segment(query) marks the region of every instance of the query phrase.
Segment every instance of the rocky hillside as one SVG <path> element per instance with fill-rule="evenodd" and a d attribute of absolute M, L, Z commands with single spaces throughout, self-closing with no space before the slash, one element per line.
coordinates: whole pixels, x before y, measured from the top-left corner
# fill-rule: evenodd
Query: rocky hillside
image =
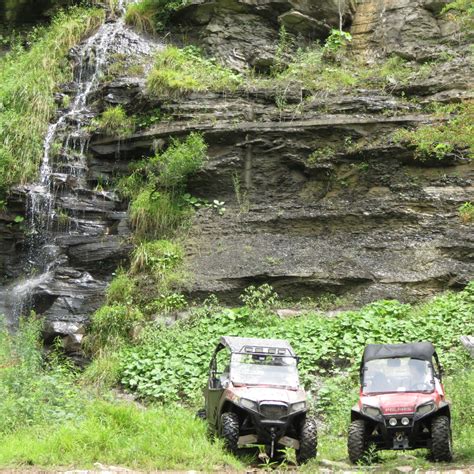
<path fill-rule="evenodd" d="M 260 80 L 247 79 L 231 90 L 219 92 L 208 90 L 158 96 L 150 94 L 144 75 L 152 65 L 146 49 L 138 55 L 144 66 L 140 71 L 125 67 L 105 78 L 91 99 L 94 114 L 120 104 L 130 116 L 151 117 L 159 113 L 159 120 L 147 120 L 135 133 L 119 138 L 104 133 L 88 133 L 86 184 L 72 183 L 63 160 L 57 159 L 57 204 L 70 218 L 67 229 L 54 226 L 56 251 L 61 257 L 51 276 L 32 288 L 34 307 L 51 322 L 52 333 L 74 334 L 103 301 L 104 289 L 118 264 L 125 261 L 132 247 L 126 200 L 114 192 L 114 179 L 129 172 L 129 164 L 166 147 L 172 138 L 201 131 L 208 146 L 209 162 L 188 181 L 188 193 L 206 202 L 225 202 L 223 213 L 206 206 L 195 214 L 189 227 L 179 235 L 185 249 L 185 264 L 188 276 L 184 291 L 189 299 L 203 299 L 213 293 L 226 303 L 235 304 L 242 290 L 252 284 L 270 283 L 284 298 L 316 297 L 329 292 L 345 298 L 346 305 L 358 305 L 378 299 L 394 298 L 414 302 L 447 288 L 461 288 L 474 278 L 474 238 L 472 218 L 461 219 L 458 208 L 474 201 L 474 166 L 463 146 L 447 150 L 442 156 L 429 153 L 421 157 L 416 143 L 396 138 L 396 130 L 439 126 L 453 117 L 448 105 L 472 102 L 472 60 L 467 35 L 453 18 L 441 12 L 447 1 L 420 0 L 306 1 L 279 1 L 221 0 L 214 2 L 195 0 L 173 14 L 167 41 L 196 45 L 239 74 L 253 67 Z M 330 57 L 323 85 L 315 88 L 298 78 L 283 83 L 272 79 L 275 69 L 292 63 L 299 47 L 309 47 L 316 39 L 324 43 L 333 29 L 341 26 L 353 35 L 344 57 Z M 25 228 L 16 217 L 25 213 L 25 192 L 19 186 L 10 193 L 7 210 L 0 213 L 0 270 L 3 276 L 5 296 L 22 273 L 26 254 Z M 394 56 L 407 62 L 380 79 L 381 64 Z M 349 57 L 352 77 L 344 84 L 336 77 Z M 136 54 L 129 40 L 126 50 L 116 50 L 115 62 Z M 4 297 L 0 310 L 8 312 L 8 298 Z M 74 93 L 64 86 L 62 96 Z"/>

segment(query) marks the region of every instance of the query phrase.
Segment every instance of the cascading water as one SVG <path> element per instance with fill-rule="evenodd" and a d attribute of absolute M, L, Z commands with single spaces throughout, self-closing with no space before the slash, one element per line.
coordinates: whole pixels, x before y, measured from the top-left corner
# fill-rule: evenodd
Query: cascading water
<path fill-rule="evenodd" d="M 50 124 L 44 140 L 43 155 L 38 181 L 27 188 L 27 254 L 23 277 L 4 291 L 3 305 L 9 327 L 16 327 L 19 316 L 37 308 L 34 299 L 38 289 L 56 285 L 58 267 L 65 267 L 69 275 L 73 274 L 79 284 L 92 293 L 92 288 L 101 287 L 87 272 L 75 272 L 75 268 L 67 267 L 68 257 L 62 252 L 61 239 L 67 238 L 87 241 L 88 235 L 101 233 L 104 226 L 85 217 L 84 212 L 74 211 L 76 202 L 84 196 L 88 199 L 88 211 L 94 212 L 94 203 L 101 199 L 114 201 L 113 193 L 93 190 L 87 181 L 87 149 L 89 138 L 88 128 L 94 115 L 89 103 L 92 96 L 98 90 L 105 67 L 113 54 L 120 50 L 120 45 L 131 41 L 140 54 L 149 54 L 153 49 L 154 45 L 140 38 L 126 27 L 123 18 L 127 1 L 120 0 L 118 6 L 118 19 L 111 18 L 80 46 L 76 53 L 77 58 L 72 87 L 74 91 L 67 107 L 60 112 L 56 120 Z M 64 216 L 61 211 L 66 206 L 69 211 L 67 232 L 58 232 L 58 224 Z M 75 306 L 64 295 L 62 307 Z"/>

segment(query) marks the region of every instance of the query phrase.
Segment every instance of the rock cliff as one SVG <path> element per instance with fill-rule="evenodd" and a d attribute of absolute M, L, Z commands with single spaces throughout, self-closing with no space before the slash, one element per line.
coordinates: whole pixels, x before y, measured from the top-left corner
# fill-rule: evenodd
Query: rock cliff
<path fill-rule="evenodd" d="M 271 87 L 246 88 L 230 93 L 192 93 L 176 99 L 149 97 L 143 77 L 123 77 L 103 83 L 95 94 L 95 110 L 121 103 L 131 115 L 159 109 L 165 120 L 123 139 L 94 134 L 88 146 L 87 189 L 73 195 L 59 195 L 61 208 L 82 214 L 91 228 L 85 234 L 63 233 L 56 240 L 67 262 L 58 269 L 53 278 L 36 289 L 37 307 L 50 321 L 82 323 L 102 301 L 104 288 L 117 264 L 129 253 L 126 205 L 115 194 L 97 190 L 97 185 L 127 172 L 129 163 L 169 143 L 170 139 L 196 131 L 202 132 L 209 146 L 210 161 L 189 183 L 189 192 L 203 199 L 226 201 L 223 216 L 208 209 L 197 212 L 185 236 L 186 264 L 190 278 L 186 291 L 191 298 L 202 299 L 213 292 L 229 304 L 237 303 L 240 292 L 250 284 L 270 283 L 284 297 L 318 296 L 329 292 L 346 297 L 347 304 L 361 304 L 385 297 L 414 302 L 446 288 L 460 288 L 474 277 L 474 224 L 460 221 L 458 209 L 461 204 L 474 201 L 474 165 L 461 154 L 442 160 L 416 161 L 413 148 L 394 142 L 391 137 L 396 129 L 440 122 L 445 117 L 430 114 L 428 105 L 434 101 L 448 103 L 471 99 L 472 62 L 466 44 L 459 40 L 457 26 L 438 15 L 446 1 L 367 0 L 358 2 L 224 0 L 215 2 L 193 1 L 174 18 L 173 39 L 180 33 L 238 71 L 251 66 L 264 73 L 274 64 L 281 24 L 302 44 L 327 38 L 331 28 L 343 24 L 352 31 L 354 53 L 366 57 L 368 69 L 376 59 L 392 54 L 416 62 L 434 61 L 427 73 L 382 89 L 371 86 L 312 93 L 299 85 L 285 91 L 283 104 L 279 92 Z M 22 228 L 13 219 L 22 209 L 21 193 L 13 193 L 8 212 L 0 214 L 0 267 L 6 284 L 18 276 L 22 254 Z M 53 332 L 68 333 L 58 326 Z"/>

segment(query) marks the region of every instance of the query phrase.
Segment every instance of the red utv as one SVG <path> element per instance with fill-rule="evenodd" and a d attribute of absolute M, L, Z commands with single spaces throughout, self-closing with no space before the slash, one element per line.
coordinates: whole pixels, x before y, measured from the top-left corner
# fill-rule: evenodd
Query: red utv
<path fill-rule="evenodd" d="M 441 369 L 435 349 L 429 341 L 409 344 L 370 344 L 365 349 L 360 368 L 361 389 L 359 403 L 351 410 L 351 422 L 348 439 L 348 451 L 351 462 L 355 463 L 364 459 L 367 450 L 372 444 L 378 450 L 407 450 L 421 448 L 431 449 L 432 458 L 436 461 L 451 461 L 453 457 L 450 407 L 441 382 Z"/>
<path fill-rule="evenodd" d="M 284 447 L 295 448 L 298 463 L 302 463 L 316 456 L 317 446 L 317 433 L 315 420 L 309 416 L 306 393 L 300 385 L 297 367 L 297 358 L 290 344 L 284 340 L 247 338 L 224 336 L 220 340 L 211 358 L 208 383 L 204 391 L 205 399 L 205 412 L 200 415 L 207 419 L 211 432 L 223 438 L 226 448 L 234 454 L 238 448 L 253 444 L 265 444 L 267 452 L 271 458 Z"/>

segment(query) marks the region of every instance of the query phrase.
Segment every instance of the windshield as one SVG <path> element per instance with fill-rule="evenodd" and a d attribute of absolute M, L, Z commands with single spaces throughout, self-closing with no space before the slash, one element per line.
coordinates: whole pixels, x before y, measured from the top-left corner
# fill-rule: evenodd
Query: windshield
<path fill-rule="evenodd" d="M 392 358 L 388 359 L 380 359 L 367 362 L 364 367 L 363 382 L 363 393 L 409 392 L 417 392 L 421 391 L 432 392 L 434 389 L 434 379 L 432 367 L 430 363 L 426 361 L 410 358 Z"/>
<path fill-rule="evenodd" d="M 294 388 L 298 388 L 299 384 L 296 359 L 294 357 L 269 355 L 241 354 L 232 354 L 230 370 L 230 377 L 232 382 L 236 385 L 261 385 L 278 386 Z"/>

